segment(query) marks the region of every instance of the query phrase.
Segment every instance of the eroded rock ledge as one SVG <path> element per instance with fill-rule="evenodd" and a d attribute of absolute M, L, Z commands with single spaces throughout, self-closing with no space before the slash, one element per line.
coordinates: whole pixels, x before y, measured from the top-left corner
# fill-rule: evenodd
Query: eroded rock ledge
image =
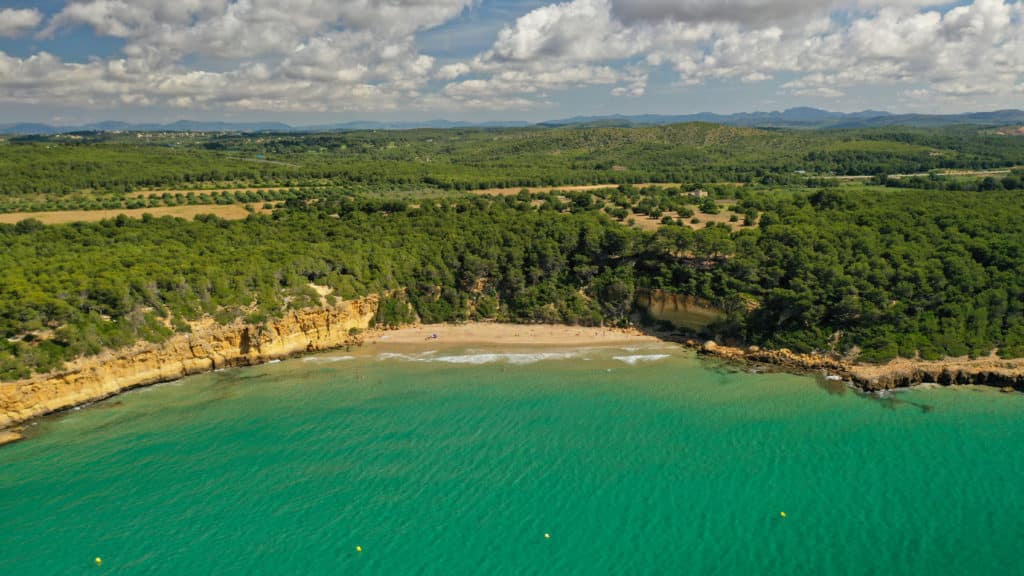
<path fill-rule="evenodd" d="M 770 365 L 801 372 L 823 372 L 841 377 L 866 391 L 874 392 L 914 386 L 925 383 L 933 383 L 941 385 L 984 385 L 1002 388 L 1006 391 L 1024 391 L 1024 359 L 1005 360 L 994 356 L 982 358 L 953 358 L 936 361 L 899 359 L 880 365 L 848 362 L 833 356 L 818 354 L 798 354 L 785 349 L 777 350 L 763 350 L 757 347 L 739 348 L 719 345 L 711 340 L 700 345 L 690 340 L 690 346 L 698 347 L 701 354 L 720 358 L 731 361 Z"/>
<path fill-rule="evenodd" d="M 288 312 L 283 318 L 259 326 L 238 322 L 225 326 L 216 325 L 198 329 L 189 334 L 178 334 L 159 344 L 146 343 L 77 360 L 62 371 L 12 383 L 0 383 L 0 430 L 36 417 L 105 398 L 132 388 L 168 381 L 220 368 L 258 364 L 303 353 L 338 348 L 359 342 L 359 336 L 351 331 L 367 329 L 377 311 L 379 298 L 373 296 L 334 305 Z"/>

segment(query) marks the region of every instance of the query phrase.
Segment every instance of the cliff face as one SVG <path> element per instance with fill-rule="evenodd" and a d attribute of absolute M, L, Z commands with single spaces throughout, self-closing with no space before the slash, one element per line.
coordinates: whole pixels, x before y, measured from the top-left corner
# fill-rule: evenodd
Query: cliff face
<path fill-rule="evenodd" d="M 192 334 L 179 334 L 160 344 L 140 344 L 133 347 L 78 360 L 62 372 L 36 376 L 22 381 L 0 384 L 0 429 L 29 419 L 84 403 L 101 399 L 131 388 L 175 379 L 224 367 L 252 365 L 301 353 L 335 348 L 357 342 L 350 329 L 367 329 L 376 312 L 380 299 L 372 297 L 343 302 L 335 306 L 294 311 L 261 327 L 240 323 L 194 330 Z"/>
<path fill-rule="evenodd" d="M 724 317 L 723 313 L 712 306 L 710 302 L 691 296 L 685 296 L 659 290 L 641 291 L 636 296 L 636 303 L 647 310 L 651 317 L 657 320 L 666 321 L 677 327 L 697 331 Z"/>
<path fill-rule="evenodd" d="M 925 383 L 934 383 L 942 385 L 982 385 L 1024 391 L 1024 359 L 1005 360 L 994 357 L 972 359 L 962 358 L 934 361 L 922 361 L 896 360 L 882 366 L 866 365 L 858 365 L 853 368 L 854 381 L 865 390 L 878 391 L 907 387 Z"/>
<path fill-rule="evenodd" d="M 1024 391 L 1024 359 L 1005 360 L 997 357 L 975 358 L 952 358 L 936 361 L 898 359 L 879 365 L 848 362 L 828 355 L 794 353 L 788 350 L 763 350 L 755 346 L 744 349 L 717 345 L 713 340 L 703 344 L 699 350 L 703 354 L 737 362 L 749 362 L 779 366 L 789 370 L 823 372 L 840 376 L 865 391 L 876 392 L 914 386 L 923 383 L 933 383 L 945 386 L 956 385 L 981 385 L 1001 388 L 1005 391 Z M 690 346 L 696 346 L 695 342 L 689 341 Z"/>

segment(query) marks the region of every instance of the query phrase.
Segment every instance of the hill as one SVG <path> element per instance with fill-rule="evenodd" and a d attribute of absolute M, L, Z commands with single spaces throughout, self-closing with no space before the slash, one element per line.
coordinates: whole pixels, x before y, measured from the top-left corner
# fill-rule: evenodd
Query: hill
<path fill-rule="evenodd" d="M 799 107 L 782 111 L 721 114 L 707 112 L 677 115 L 660 115 L 654 114 L 632 115 L 582 116 L 544 121 L 535 124 L 519 121 L 468 122 L 439 119 L 424 121 L 379 121 L 359 120 L 340 123 L 298 126 L 277 122 L 238 123 L 182 120 L 169 124 L 108 121 L 74 126 L 55 126 L 39 123 L 17 123 L 0 125 L 0 135 L 51 135 L 84 132 L 186 132 L 245 133 L 249 132 L 296 133 L 372 130 L 400 130 L 466 128 L 555 127 L 626 127 L 655 126 L 699 122 L 746 127 L 811 129 L 887 127 L 894 126 L 917 127 L 945 127 L 959 125 L 995 127 L 1024 124 L 1024 111 L 1017 109 L 945 115 L 913 114 L 896 114 L 872 110 L 850 113 L 834 112 L 808 107 Z"/>

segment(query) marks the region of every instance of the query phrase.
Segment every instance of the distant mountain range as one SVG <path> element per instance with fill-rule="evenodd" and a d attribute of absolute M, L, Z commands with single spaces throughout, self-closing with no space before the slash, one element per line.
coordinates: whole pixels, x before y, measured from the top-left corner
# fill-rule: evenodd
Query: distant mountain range
<path fill-rule="evenodd" d="M 274 122 L 237 123 L 192 121 L 183 120 L 169 124 L 135 124 L 111 121 L 75 126 L 56 126 L 34 123 L 24 123 L 0 125 L 0 134 L 47 135 L 80 132 L 161 132 L 310 132 L 368 130 L 399 130 L 429 128 L 482 128 L 538 126 L 545 127 L 584 126 L 646 126 L 693 122 L 704 122 L 747 127 L 820 129 L 825 128 L 861 128 L 887 126 L 937 127 L 965 124 L 985 126 L 1007 126 L 1024 124 L 1024 111 L 1015 109 L 986 112 L 940 115 L 918 114 L 893 114 L 882 111 L 867 110 L 853 113 L 832 112 L 814 108 L 801 107 L 782 111 L 727 114 L 703 113 L 680 115 L 640 115 L 580 116 L 531 124 L 527 122 L 492 122 L 480 123 L 451 121 L 442 119 L 418 122 L 386 122 L 364 121 L 308 126 L 295 126 Z"/>
<path fill-rule="evenodd" d="M 690 122 L 706 122 L 737 126 L 771 128 L 857 128 L 887 126 L 903 126 L 930 127 L 966 124 L 988 126 L 1000 126 L 1024 124 L 1024 111 L 1015 109 L 985 112 L 944 115 L 910 114 L 893 114 L 882 111 L 867 110 L 853 113 L 844 113 L 804 107 L 772 112 L 739 113 L 726 115 L 711 113 L 703 113 L 684 115 L 658 115 L 577 117 L 544 122 L 540 125 L 553 126 L 585 125 L 622 126 L 661 125 Z"/>

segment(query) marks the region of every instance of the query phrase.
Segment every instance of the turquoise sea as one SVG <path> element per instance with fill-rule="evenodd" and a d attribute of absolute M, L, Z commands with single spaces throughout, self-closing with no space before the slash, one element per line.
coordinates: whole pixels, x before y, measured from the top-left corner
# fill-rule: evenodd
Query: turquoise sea
<path fill-rule="evenodd" d="M 971 388 L 907 391 L 883 400 L 858 395 L 839 384 L 784 374 L 755 374 L 705 361 L 669 344 L 636 348 L 513 350 L 440 349 L 433 353 L 397 354 L 379 346 L 200 376 L 132 392 L 90 407 L 43 420 L 29 429 L 30 439 L 0 449 L 0 575 L 204 574 L 811 574 L 1024 574 L 1024 397 Z"/>

